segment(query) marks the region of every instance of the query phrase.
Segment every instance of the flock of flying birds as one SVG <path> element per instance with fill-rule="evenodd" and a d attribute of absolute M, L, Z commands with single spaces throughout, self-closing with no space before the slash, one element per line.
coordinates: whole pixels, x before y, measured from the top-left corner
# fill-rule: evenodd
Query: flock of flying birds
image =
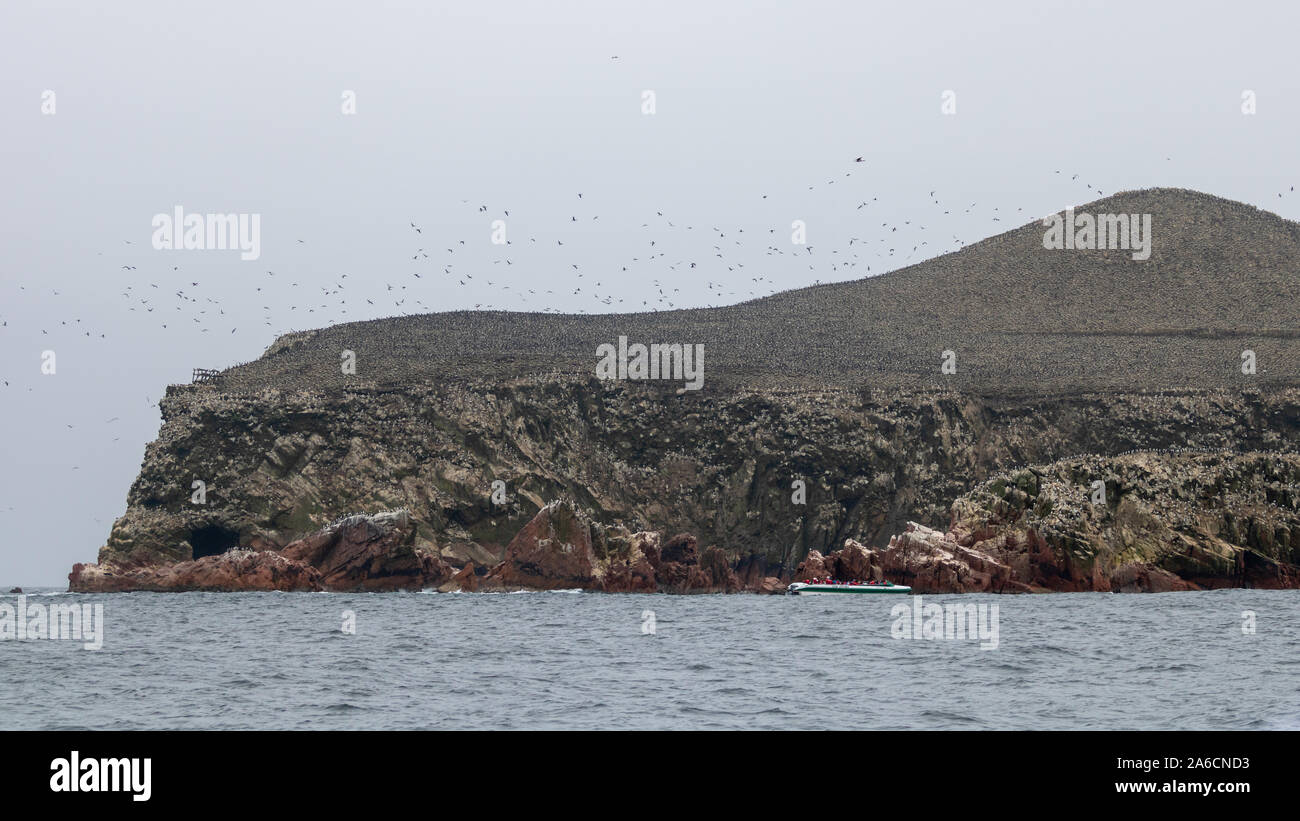
<path fill-rule="evenodd" d="M 965 245 L 956 233 L 938 230 L 948 216 L 975 214 L 1011 228 L 1029 221 L 1021 207 L 1010 213 L 971 202 L 950 202 L 931 189 L 926 200 L 931 216 L 925 220 L 890 220 L 878 196 L 853 195 L 854 213 L 848 221 L 861 236 L 796 245 L 791 241 L 791 223 L 749 228 L 708 223 L 696 225 L 655 210 L 638 225 L 644 239 L 634 243 L 629 256 L 591 271 L 572 258 L 582 259 L 583 241 L 601 218 L 581 191 L 576 193 L 553 234 L 492 243 L 489 227 L 498 219 L 510 225 L 511 210 L 461 200 L 466 222 L 484 226 L 476 237 L 449 237 L 408 220 L 413 241 L 408 259 L 384 275 L 350 279 L 347 273 L 325 279 L 326 285 L 275 282 L 276 270 L 266 269 L 254 291 L 274 303 L 269 291 L 276 283 L 301 296 L 287 309 L 296 320 L 286 324 L 316 327 L 348 320 L 349 308 L 367 318 L 443 311 L 447 287 L 468 289 L 460 304 L 476 309 L 577 313 L 596 311 L 640 312 L 726 305 L 797 287 L 864 277 L 898 268 Z M 142 264 L 123 264 L 122 300 L 141 325 L 152 319 L 163 332 L 190 325 L 201 333 L 236 334 L 241 328 L 227 317 L 222 300 L 206 295 L 201 281 L 188 278 L 169 255 L 155 273 L 136 273 Z M 73 335 L 105 340 L 108 336 L 76 317 L 39 329 L 42 337 Z M 866 159 L 858 156 L 841 174 L 806 188 L 811 191 L 838 185 L 841 191 L 853 185 L 854 169 Z M 262 322 L 269 327 L 285 324 L 266 303 Z M 685 294 L 668 281 L 702 283 L 705 289 Z M 537 265 L 529 252 L 550 245 L 546 264 Z M 1069 179 L 1101 198 L 1104 191 L 1071 175 Z M 830 235 L 823 222 L 808 228 L 821 238 Z M 771 261 L 755 271 L 756 248 Z M 8 318 L 0 314 L 0 333 L 8 326 Z M 547 289 L 536 279 L 545 270 Z M 484 292 L 496 296 L 490 303 L 481 299 Z M 0 388 L 10 387 L 8 378 L 2 378 Z M 556 255 L 570 257 L 557 264 Z"/>

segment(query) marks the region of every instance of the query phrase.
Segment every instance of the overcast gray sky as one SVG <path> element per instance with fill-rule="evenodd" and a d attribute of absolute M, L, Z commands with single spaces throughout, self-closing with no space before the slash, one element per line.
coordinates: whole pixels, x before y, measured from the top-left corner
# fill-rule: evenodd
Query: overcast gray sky
<path fill-rule="evenodd" d="M 160 422 L 155 403 L 167 383 L 188 382 L 192 367 L 221 367 L 255 358 L 282 331 L 402 313 L 483 307 L 594 312 L 658 307 L 661 287 L 677 308 L 726 303 L 802 285 L 881 273 L 1118 190 L 1156 186 L 1192 187 L 1298 218 L 1297 137 L 1300 133 L 1299 13 L 1294 3 L 997 3 L 509 2 L 473 3 L 171 2 L 63 3 L 6 0 L 0 7 L 0 122 L 4 192 L 0 202 L 0 363 L 0 585 L 62 585 L 73 561 L 94 561 Z M 242 262 L 237 251 L 153 250 L 151 220 L 179 205 L 188 212 L 260 214 L 261 257 Z M 815 260 L 788 254 L 791 221 L 805 220 Z M 489 242 L 494 219 L 506 220 L 508 247 Z M 41 374 L 42 351 L 55 351 L 57 373 Z M 356 114 L 342 113 L 344 90 L 355 92 Z M 1245 90 L 1254 92 L 1256 114 L 1242 114 Z M 955 93 L 956 114 L 941 111 L 948 90 Z M 642 113 L 646 90 L 654 92 L 655 112 Z"/>

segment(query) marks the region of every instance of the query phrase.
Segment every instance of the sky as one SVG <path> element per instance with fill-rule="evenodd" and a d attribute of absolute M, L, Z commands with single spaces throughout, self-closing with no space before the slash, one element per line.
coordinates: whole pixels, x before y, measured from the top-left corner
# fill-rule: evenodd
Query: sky
<path fill-rule="evenodd" d="M 401 314 L 485 308 L 592 313 L 729 304 L 792 288 L 881 274 L 1121 190 L 1160 186 L 1193 188 L 1299 219 L 1297 137 L 1300 133 L 1300 7 L 1289 3 L 1112 3 L 612 2 L 135 2 L 104 4 L 4 0 L 0 19 L 0 586 L 63 586 L 73 562 L 95 560 L 160 424 L 157 402 L 167 384 L 188 382 L 195 367 L 220 368 L 255 359 L 282 332 Z M 233 250 L 155 248 L 155 217 L 182 212 L 255 216 L 261 231 L 255 260 Z M 802 221 L 813 253 L 792 244 L 794 221 Z"/>

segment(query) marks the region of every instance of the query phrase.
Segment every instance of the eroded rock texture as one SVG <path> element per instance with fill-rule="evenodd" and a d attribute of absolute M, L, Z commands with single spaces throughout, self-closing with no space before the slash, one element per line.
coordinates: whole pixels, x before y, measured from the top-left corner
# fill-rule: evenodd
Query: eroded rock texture
<path fill-rule="evenodd" d="M 1000 475 L 955 501 L 946 533 L 912 522 L 882 550 L 871 550 L 853 540 L 826 556 L 814 551 L 797 569 L 795 578 L 831 577 L 843 580 L 888 579 L 913 586 L 919 592 L 1006 592 L 1075 591 L 1160 592 L 1225 587 L 1300 588 L 1300 456 L 1292 454 L 1215 454 L 1139 453 L 1114 458 L 1082 457 Z"/>

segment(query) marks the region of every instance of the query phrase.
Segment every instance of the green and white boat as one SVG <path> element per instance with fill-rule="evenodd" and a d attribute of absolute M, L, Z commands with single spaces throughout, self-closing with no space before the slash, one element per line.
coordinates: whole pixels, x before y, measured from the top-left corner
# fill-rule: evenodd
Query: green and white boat
<path fill-rule="evenodd" d="M 907 594 L 911 592 L 911 586 L 893 584 L 889 582 L 875 583 L 822 582 L 794 582 L 788 586 L 787 592 L 792 595 L 820 595 L 824 594 L 833 595 L 844 594 L 855 595 L 888 594 Z"/>

